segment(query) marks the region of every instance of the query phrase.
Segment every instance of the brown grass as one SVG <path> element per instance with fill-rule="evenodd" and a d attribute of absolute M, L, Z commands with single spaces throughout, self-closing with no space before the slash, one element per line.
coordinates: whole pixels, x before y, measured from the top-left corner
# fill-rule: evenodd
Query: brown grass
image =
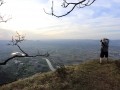
<path fill-rule="evenodd" d="M 99 60 L 90 60 L 92 61 L 85 62 L 79 65 L 72 65 L 65 67 L 57 69 L 55 72 L 50 72 L 43 74 L 35 75 L 29 78 L 27 78 L 23 80 L 19 80 L 17 81 L 4 86 L 0 87 L 0 90 L 120 90 L 120 76 L 119 71 L 120 73 L 119 65 L 116 64 L 116 61 L 109 61 L 109 63 L 103 62 L 103 65 L 101 65 L 99 64 Z"/>

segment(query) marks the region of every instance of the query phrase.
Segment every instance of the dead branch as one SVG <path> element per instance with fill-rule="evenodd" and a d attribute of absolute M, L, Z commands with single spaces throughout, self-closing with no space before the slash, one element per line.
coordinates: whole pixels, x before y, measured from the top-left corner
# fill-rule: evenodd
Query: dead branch
<path fill-rule="evenodd" d="M 63 0 L 63 2 L 61 6 L 64 8 L 66 8 L 70 5 L 72 5 L 74 6 L 70 9 L 72 10 L 69 10 L 66 14 L 60 15 L 58 15 L 54 14 L 54 9 L 53 8 L 54 4 L 53 6 L 53 0 L 52 2 L 51 13 L 47 13 L 45 10 L 44 8 L 44 11 L 46 14 L 54 16 L 60 18 L 58 17 L 62 17 L 65 16 L 69 14 L 74 10 L 77 5 L 79 9 L 80 8 L 83 8 L 87 6 L 89 6 L 95 2 L 95 0 L 90 1 L 92 0 L 80 0 L 79 2 L 75 3 L 70 3 L 65 0 Z"/>
<path fill-rule="evenodd" d="M 19 45 L 18 43 L 20 43 L 25 40 L 25 35 L 21 35 L 17 32 L 16 31 L 17 35 L 14 37 L 16 37 L 15 39 L 12 35 L 12 39 L 11 43 L 7 44 L 9 45 L 13 45 L 14 46 L 15 44 L 24 55 L 23 56 L 21 55 L 15 55 L 6 59 L 4 62 L 0 63 L 0 65 L 6 65 L 8 61 L 12 60 L 13 58 L 20 57 L 20 58 L 27 57 L 35 57 L 39 56 L 48 57 L 49 55 L 48 51 L 46 54 L 41 54 L 39 53 L 35 55 L 30 55 L 25 52 Z"/>
<path fill-rule="evenodd" d="M 3 0 L 0 0 L 0 6 L 5 3 Z"/>
<path fill-rule="evenodd" d="M 5 20 L 4 17 L 6 15 L 2 16 L 0 14 L 0 22 L 5 22 L 5 23 L 11 19 L 13 18 L 9 16 L 8 19 Z"/>
<path fill-rule="evenodd" d="M 5 60 L 4 62 L 0 63 L 0 65 L 6 65 L 8 61 L 12 60 L 12 59 L 17 57 L 21 58 L 26 57 L 35 57 L 39 56 L 48 57 L 50 55 L 47 53 L 45 54 L 35 55 L 31 55 L 25 56 L 15 55 Z"/>
<path fill-rule="evenodd" d="M 13 18 L 10 16 L 9 15 L 7 19 L 4 19 L 5 15 L 3 16 L 0 15 L 0 24 L 1 22 L 5 22 L 5 23 L 11 19 Z M 0 6 L 2 6 L 5 2 L 2 0 L 0 0 Z"/>
<path fill-rule="evenodd" d="M 20 49 L 23 54 L 25 54 L 25 56 L 28 56 L 28 54 L 17 44 L 20 43 L 25 40 L 25 36 L 27 35 L 20 35 L 16 30 L 16 34 L 17 34 L 14 38 L 12 35 L 12 39 L 11 44 L 8 45 L 13 45 L 14 46 L 15 45 Z"/>

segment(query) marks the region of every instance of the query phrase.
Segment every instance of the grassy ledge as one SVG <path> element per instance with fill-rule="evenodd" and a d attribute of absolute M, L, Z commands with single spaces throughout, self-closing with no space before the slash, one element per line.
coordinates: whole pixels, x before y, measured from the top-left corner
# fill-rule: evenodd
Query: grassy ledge
<path fill-rule="evenodd" d="M 99 60 L 91 60 L 89 61 L 88 61 L 78 65 L 71 65 L 64 67 L 60 68 L 53 72 L 49 72 L 42 74 L 37 74 L 29 78 L 19 80 L 15 82 L 5 85 L 1 86 L 0 89 L 1 90 L 120 90 L 120 60 L 109 61 L 109 63 L 108 63 L 105 61 L 104 60 L 102 65 L 99 64 Z"/>

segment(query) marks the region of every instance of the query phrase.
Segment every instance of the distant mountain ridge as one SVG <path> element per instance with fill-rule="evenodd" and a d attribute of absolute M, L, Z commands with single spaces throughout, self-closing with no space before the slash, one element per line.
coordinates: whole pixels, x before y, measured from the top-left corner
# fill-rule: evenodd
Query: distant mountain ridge
<path fill-rule="evenodd" d="M 84 39 L 58 39 L 54 40 L 26 40 L 19 44 L 22 44 L 20 45 L 31 44 L 31 45 L 38 44 L 42 44 L 40 45 L 49 44 L 72 44 L 85 43 L 91 43 L 95 44 L 96 42 L 96 44 L 100 42 L 100 40 Z M 0 40 L 0 45 L 8 45 L 6 44 L 10 43 L 11 40 Z M 110 43 L 112 43 L 112 45 L 115 44 L 120 44 L 120 40 L 110 40 Z"/>

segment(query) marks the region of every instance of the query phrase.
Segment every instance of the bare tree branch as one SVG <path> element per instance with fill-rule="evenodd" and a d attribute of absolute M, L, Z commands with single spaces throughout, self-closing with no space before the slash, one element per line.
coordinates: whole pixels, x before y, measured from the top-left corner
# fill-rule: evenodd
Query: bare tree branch
<path fill-rule="evenodd" d="M 14 37 L 16 37 L 15 39 L 12 35 L 12 41 L 11 41 L 13 46 L 15 45 L 26 55 L 24 56 L 28 56 L 28 55 L 18 44 L 18 43 L 22 43 L 20 42 L 25 40 L 25 35 L 20 35 L 16 30 L 16 34 L 18 34 Z M 10 45 L 10 44 L 9 43 L 9 45 Z"/>
<path fill-rule="evenodd" d="M 17 32 L 16 31 L 17 35 L 14 37 L 16 37 L 15 39 L 12 35 L 12 39 L 11 43 L 7 44 L 10 45 L 14 45 L 12 46 L 16 45 L 19 49 L 20 51 L 21 49 L 21 52 L 25 55 L 21 56 L 23 55 L 15 55 L 6 59 L 4 62 L 0 63 L 0 65 L 6 65 L 6 63 L 14 58 L 19 57 L 21 58 L 26 57 L 34 57 L 41 56 L 48 57 L 49 55 L 48 51 L 46 54 L 41 54 L 39 53 L 35 55 L 30 55 L 25 52 L 18 44 L 19 43 L 20 43 L 25 40 L 25 35 L 21 35 Z"/>
<path fill-rule="evenodd" d="M 75 3 L 69 3 L 65 0 L 63 0 L 63 2 L 61 6 L 64 8 L 66 8 L 70 5 L 72 5 L 74 6 L 70 9 L 72 10 L 69 10 L 66 14 L 60 15 L 58 15 L 54 14 L 53 7 L 53 0 L 52 2 L 51 13 L 47 13 L 44 8 L 44 11 L 46 14 L 54 16 L 60 18 L 58 17 L 62 17 L 65 16 L 69 14 L 74 10 L 77 5 L 79 9 L 80 8 L 83 8 L 87 6 L 89 6 L 95 2 L 97 0 L 93 0 L 91 1 L 93 2 L 89 2 L 92 0 L 81 0 L 79 2 Z"/>
<path fill-rule="evenodd" d="M 5 3 L 3 0 L 0 0 L 0 6 Z"/>
<path fill-rule="evenodd" d="M 4 62 L 0 63 L 0 65 L 6 65 L 8 61 L 12 60 L 13 58 L 20 57 L 20 58 L 25 57 L 34 57 L 41 56 L 48 57 L 49 55 L 47 52 L 46 54 L 36 55 L 31 55 L 25 56 L 15 55 L 5 60 Z"/>
<path fill-rule="evenodd" d="M 3 16 L 0 15 L 0 22 L 5 22 L 5 23 L 11 19 L 13 18 L 10 16 L 9 15 L 7 19 L 4 19 L 5 15 Z M 5 2 L 2 0 L 0 0 L 0 6 L 2 6 Z"/>

